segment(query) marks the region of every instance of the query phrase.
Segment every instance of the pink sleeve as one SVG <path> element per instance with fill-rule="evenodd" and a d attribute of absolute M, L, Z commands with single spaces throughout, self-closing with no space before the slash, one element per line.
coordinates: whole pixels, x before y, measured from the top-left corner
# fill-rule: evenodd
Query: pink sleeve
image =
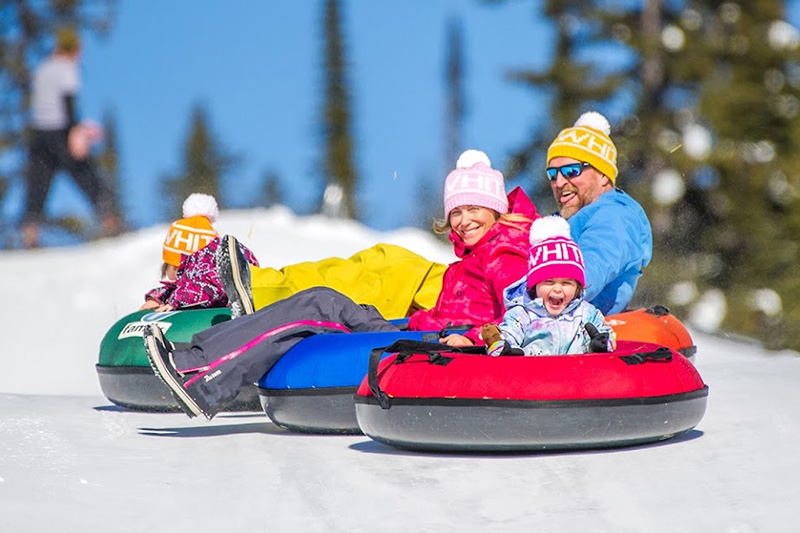
<path fill-rule="evenodd" d="M 480 337 L 479 334 L 483 325 L 483 324 L 476 326 L 471 329 L 467 332 L 463 333 L 464 336 L 468 338 L 476 345 L 486 345 Z"/>
<path fill-rule="evenodd" d="M 528 265 L 527 254 L 512 246 L 504 246 L 495 251 L 491 260 L 487 263 L 486 268 L 487 281 L 490 286 L 495 303 L 500 302 L 499 314 L 486 322 L 497 324 L 501 323 L 505 311 L 503 303 L 504 299 L 503 293 L 508 286 L 517 281 L 527 273 Z M 485 345 L 479 335 L 481 328 L 484 324 L 480 324 L 463 334 L 477 345 Z"/>
<path fill-rule="evenodd" d="M 149 299 L 155 300 L 156 302 L 163 303 L 169 295 L 174 287 L 174 285 L 166 286 L 168 285 L 164 285 L 153 289 L 145 294 L 145 302 Z"/>
<path fill-rule="evenodd" d="M 420 309 L 413 313 L 409 318 L 408 329 L 414 331 L 437 330 L 442 328 L 446 323 L 439 325 L 439 322 L 432 317 L 432 310 L 428 310 Z"/>
<path fill-rule="evenodd" d="M 528 270 L 528 259 L 527 254 L 522 252 L 518 249 L 508 246 L 498 250 L 487 266 L 487 275 L 495 300 L 503 305 L 504 299 L 503 293 L 506 288 L 526 275 Z M 494 319 L 501 321 L 503 313 Z"/>

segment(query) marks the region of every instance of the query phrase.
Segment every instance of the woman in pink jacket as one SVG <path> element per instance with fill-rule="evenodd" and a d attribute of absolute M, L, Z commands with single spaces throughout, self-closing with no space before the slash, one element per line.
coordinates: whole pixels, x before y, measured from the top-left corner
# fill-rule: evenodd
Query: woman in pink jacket
<path fill-rule="evenodd" d="M 155 373 L 163 380 L 187 415 L 211 418 L 236 396 L 242 387 L 257 381 L 296 343 L 312 334 L 334 332 L 398 331 L 394 325 L 383 318 L 374 307 L 358 305 L 345 295 L 326 287 L 313 287 L 247 315 L 209 328 L 194 335 L 190 343 L 179 348 L 171 344 L 156 326 L 148 326 L 144 332 L 145 347 Z M 532 219 L 538 217 L 532 204 L 519 188 L 506 197 L 502 172 L 492 169 L 489 159 L 482 151 L 470 150 L 460 156 L 457 168 L 447 176 L 444 195 L 445 221 L 435 225 L 438 231 L 450 230 L 450 238 L 460 259 L 448 267 L 444 277 L 442 290 L 434 309 L 416 311 L 410 318 L 409 330 L 438 330 L 448 326 L 468 324 L 473 327 L 463 335 L 451 334 L 441 340 L 455 347 L 479 342 L 478 328 L 485 323 L 500 321 L 503 315 L 503 288 L 527 274 L 528 233 Z M 233 301 L 237 295 L 228 295 Z"/>
<path fill-rule="evenodd" d="M 507 197 L 489 196 L 467 191 L 469 180 L 480 180 L 480 174 L 470 173 L 476 168 L 490 176 L 502 187 L 503 179 L 500 172 L 480 163 L 467 170 L 458 168 L 448 175 L 445 194 L 445 221 L 434 226 L 437 232 L 450 231 L 449 237 L 460 260 L 451 264 L 445 273 L 441 292 L 433 309 L 416 311 L 409 319 L 409 330 L 436 330 L 451 325 L 470 324 L 475 326 L 463 335 L 452 334 L 442 340 L 453 346 L 476 344 L 480 342 L 478 325 L 483 317 L 503 317 L 503 289 L 527 274 L 528 233 L 532 219 L 538 218 L 535 207 L 518 186 Z"/>

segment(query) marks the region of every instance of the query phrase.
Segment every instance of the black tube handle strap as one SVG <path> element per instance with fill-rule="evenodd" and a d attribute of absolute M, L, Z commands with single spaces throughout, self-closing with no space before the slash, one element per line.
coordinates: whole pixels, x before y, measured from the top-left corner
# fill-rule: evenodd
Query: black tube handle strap
<path fill-rule="evenodd" d="M 446 365 L 454 359 L 446 356 L 440 352 L 453 352 L 462 353 L 485 354 L 485 346 L 458 347 L 458 348 L 436 342 L 429 342 L 401 339 L 388 346 L 375 348 L 370 353 L 367 378 L 369 387 L 382 409 L 389 409 L 391 405 L 390 398 L 380 387 L 378 376 L 378 369 L 382 353 L 398 353 L 395 364 L 404 363 L 412 354 L 420 354 L 427 355 L 431 364 Z"/>
<path fill-rule="evenodd" d="M 653 351 L 649 352 L 634 353 L 630 355 L 620 357 L 626 364 L 633 365 L 642 364 L 646 362 L 668 362 L 672 360 L 672 351 L 666 347 L 661 347 Z"/>
<path fill-rule="evenodd" d="M 369 387 L 382 409 L 387 409 L 390 407 L 390 403 L 388 395 L 380 389 L 377 372 L 380 359 L 387 347 L 379 347 L 373 349 L 370 354 L 367 379 Z"/>

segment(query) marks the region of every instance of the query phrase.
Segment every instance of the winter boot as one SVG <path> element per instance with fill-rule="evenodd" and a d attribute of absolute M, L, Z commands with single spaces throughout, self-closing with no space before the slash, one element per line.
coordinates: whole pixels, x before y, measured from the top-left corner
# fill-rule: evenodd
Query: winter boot
<path fill-rule="evenodd" d="M 156 325 L 154 323 L 151 333 L 160 344 L 165 347 L 166 351 L 170 353 L 175 350 L 175 345 L 166 338 L 162 329 Z"/>
<path fill-rule="evenodd" d="M 247 314 L 252 314 L 254 310 L 250 277 L 249 264 L 243 254 L 236 238 L 230 235 L 225 235 L 222 239 L 216 252 L 217 274 L 230 303 L 231 314 L 234 319 Z"/>
<path fill-rule="evenodd" d="M 168 388 L 182 410 L 191 418 L 202 414 L 211 420 L 215 413 L 208 406 L 192 397 L 185 389 L 186 375 L 178 371 L 175 366 L 170 348 L 171 344 L 166 340 L 158 327 L 154 325 L 147 325 L 143 332 L 144 345 L 151 366 L 155 374 Z"/>

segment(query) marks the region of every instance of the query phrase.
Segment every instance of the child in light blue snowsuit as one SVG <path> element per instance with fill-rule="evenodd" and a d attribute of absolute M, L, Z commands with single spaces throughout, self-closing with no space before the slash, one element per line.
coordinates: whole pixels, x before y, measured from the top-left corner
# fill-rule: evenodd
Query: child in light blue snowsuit
<path fill-rule="evenodd" d="M 522 351 L 526 355 L 545 355 L 578 354 L 613 350 L 616 346 L 614 330 L 606 324 L 604 316 L 595 306 L 582 298 L 584 279 L 583 259 L 579 248 L 570 236 L 570 230 L 567 220 L 555 215 L 536 220 L 531 227 L 530 269 L 527 275 L 504 290 L 505 312 L 502 323 L 498 325 L 499 337 L 484 329 L 484 339 L 488 345 L 487 352 L 491 355 L 500 355 Z"/>

